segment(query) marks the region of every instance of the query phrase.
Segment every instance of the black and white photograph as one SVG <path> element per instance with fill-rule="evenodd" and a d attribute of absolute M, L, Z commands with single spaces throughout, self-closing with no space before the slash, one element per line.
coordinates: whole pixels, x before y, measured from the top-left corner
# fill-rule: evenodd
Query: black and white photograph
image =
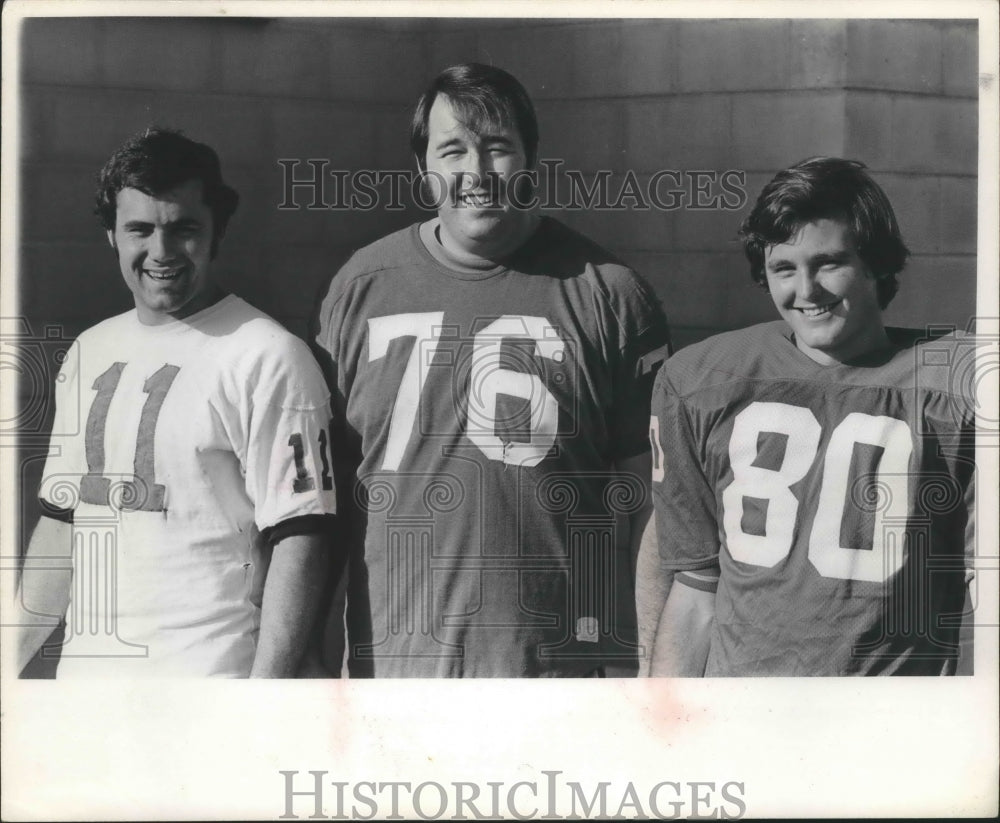
<path fill-rule="evenodd" d="M 998 813 L 998 379 L 1000 363 L 998 7 L 990 2 L 841 4 L 635 3 L 12 2 L 3 7 L 3 164 L 0 317 L 3 819 L 684 819 L 786 817 L 992 816 Z"/>

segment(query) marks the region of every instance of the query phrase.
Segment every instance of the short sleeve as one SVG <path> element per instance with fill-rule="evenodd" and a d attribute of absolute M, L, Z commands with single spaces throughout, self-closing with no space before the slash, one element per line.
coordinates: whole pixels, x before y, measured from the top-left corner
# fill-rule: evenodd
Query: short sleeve
<path fill-rule="evenodd" d="M 311 347 L 326 380 L 331 395 L 332 429 L 331 434 L 334 444 L 334 460 L 341 511 L 345 511 L 352 503 L 351 480 L 355 469 L 361 461 L 361 438 L 347 422 L 347 399 L 353 372 L 350 364 L 344 362 L 354 334 L 361 334 L 356 314 L 352 314 L 353 308 L 349 285 L 357 268 L 355 255 L 334 276 L 328 286 L 312 324 Z"/>
<path fill-rule="evenodd" d="M 701 450 L 686 404 L 676 393 L 669 380 L 669 364 L 656 377 L 651 407 L 650 433 L 655 449 L 652 489 L 661 562 L 665 568 L 677 571 L 708 569 L 718 564 L 720 551 L 715 494 L 705 475 L 699 455 Z"/>
<path fill-rule="evenodd" d="M 633 274 L 632 287 L 626 290 L 617 310 L 620 327 L 619 348 L 614 377 L 614 398 L 610 423 L 613 456 L 617 459 L 632 457 L 649 450 L 648 424 L 650 412 L 650 401 L 655 377 L 660 367 L 670 354 L 670 339 L 666 317 L 656 297 L 646 284 Z"/>
<path fill-rule="evenodd" d="M 356 256 L 352 256 L 336 273 L 328 284 L 317 310 L 311 319 L 309 333 L 310 347 L 332 392 L 336 393 L 340 385 L 340 377 L 337 366 L 341 356 L 340 347 L 343 326 L 347 319 L 344 314 L 347 309 L 347 284 L 351 279 L 351 275 L 356 269 L 355 262 Z"/>
<path fill-rule="evenodd" d="M 330 426 L 331 419 L 329 393 L 318 366 L 303 342 L 294 339 L 262 372 L 252 400 L 246 457 L 246 484 L 248 496 L 253 500 L 256 526 L 263 531 L 292 518 L 336 513 Z"/>

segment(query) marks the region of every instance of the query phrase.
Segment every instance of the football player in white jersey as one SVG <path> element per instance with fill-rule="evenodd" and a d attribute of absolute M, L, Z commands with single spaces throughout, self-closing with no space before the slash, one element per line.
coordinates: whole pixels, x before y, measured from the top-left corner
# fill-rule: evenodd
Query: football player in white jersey
<path fill-rule="evenodd" d="M 635 673 L 637 665 L 630 541 L 636 545 L 648 512 L 648 406 L 653 374 L 667 352 L 667 325 L 658 301 L 646 283 L 612 255 L 557 221 L 530 208 L 531 186 L 523 186 L 537 159 L 538 127 L 530 97 L 514 77 L 493 66 L 464 64 L 442 71 L 417 103 L 411 129 L 411 149 L 437 207 L 437 215 L 360 249 L 334 277 L 321 307 L 317 340 L 334 395 L 338 453 L 350 512 L 344 518 L 351 535 L 348 623 L 351 676 L 452 677 L 592 676 Z M 330 644 L 332 669 L 339 670 L 343 640 Z"/>
<path fill-rule="evenodd" d="M 954 674 L 959 662 L 959 632 L 973 550 L 974 404 L 950 371 L 969 342 L 961 333 L 939 334 L 886 327 L 882 313 L 894 295 L 907 254 L 888 198 L 858 161 L 814 157 L 779 173 L 764 189 L 740 230 L 753 279 L 768 290 L 782 320 L 719 335 L 680 351 L 658 374 L 652 402 L 651 434 L 656 453 L 653 487 L 657 540 L 643 541 L 639 604 L 644 639 L 652 636 L 652 675 L 702 676 Z"/>
<path fill-rule="evenodd" d="M 297 674 L 329 563 L 329 531 L 335 504 L 331 474 L 329 392 L 308 347 L 270 318 L 215 284 L 211 266 L 239 197 L 224 181 L 213 149 L 169 130 L 152 129 L 129 140 L 112 155 L 100 174 L 96 208 L 136 308 L 86 330 L 76 341 L 56 383 L 56 417 L 40 493 L 43 514 L 31 538 L 18 594 L 19 623 L 18 662 L 21 668 L 42 648 L 56 618 L 67 618 L 56 676 L 157 676 L 288 677 Z"/>

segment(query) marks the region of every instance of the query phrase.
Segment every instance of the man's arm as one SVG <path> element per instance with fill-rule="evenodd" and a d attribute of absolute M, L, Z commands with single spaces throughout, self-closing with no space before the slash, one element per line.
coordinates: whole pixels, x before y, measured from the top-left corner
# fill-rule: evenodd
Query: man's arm
<path fill-rule="evenodd" d="M 622 585 L 615 583 L 616 597 L 622 598 L 616 619 L 626 621 L 630 626 L 635 618 L 634 607 L 634 588 L 636 577 L 636 563 L 643 532 L 652 512 L 652 505 L 649 499 L 649 481 L 651 470 L 651 459 L 648 452 L 628 458 L 620 458 L 614 465 L 615 472 L 624 479 L 630 490 L 622 494 L 623 502 L 631 504 L 633 492 L 641 505 L 630 512 L 631 505 L 626 506 L 625 524 L 619 518 L 619 527 L 627 529 L 627 540 L 621 540 L 616 544 L 621 548 L 627 543 L 629 552 L 627 569 L 622 565 L 615 565 L 619 573 L 629 575 Z M 634 660 L 622 664 L 608 663 L 604 665 L 605 677 L 635 677 L 637 673 Z M 640 650 L 639 664 L 641 669 L 642 663 Z"/>
<path fill-rule="evenodd" d="M 324 534 L 288 535 L 275 544 L 265 583 L 258 646 L 250 676 L 275 678 L 294 677 L 297 672 L 308 642 L 325 582 L 329 551 L 328 536 Z"/>
<path fill-rule="evenodd" d="M 616 469 L 619 474 L 631 477 L 633 481 L 641 484 L 642 505 L 628 515 L 629 540 L 630 557 L 633 570 L 635 568 L 644 531 L 652 513 L 652 503 L 650 499 L 650 478 L 652 470 L 652 460 L 649 451 L 632 457 L 621 459 L 616 463 Z"/>
<path fill-rule="evenodd" d="M 966 513 L 966 522 L 964 534 L 965 588 L 961 624 L 959 630 L 959 658 L 957 662 L 955 674 L 962 675 L 974 675 L 975 619 L 974 605 L 978 599 L 975 595 L 976 591 L 973 585 L 976 575 L 975 571 L 977 558 L 976 535 L 976 526 L 975 451 L 974 438 L 971 433 L 965 440 L 967 458 L 963 461 L 967 476 L 964 498 Z"/>
<path fill-rule="evenodd" d="M 302 678 L 339 678 L 344 676 L 346 649 L 346 632 L 345 617 L 347 593 L 349 532 L 342 528 L 345 519 L 342 513 L 338 518 L 339 527 L 333 540 L 337 548 L 335 553 L 331 556 L 317 610 L 317 616 L 298 675 Z"/>
<path fill-rule="evenodd" d="M 635 593 L 638 625 L 638 641 L 641 648 L 640 654 L 639 677 L 649 676 L 653 644 L 659 621 L 671 587 L 673 574 L 664 570 L 661 563 L 657 541 L 657 534 L 655 517 L 650 517 L 643 532 L 636 565 Z"/>
<path fill-rule="evenodd" d="M 710 640 L 715 611 L 715 592 L 694 587 L 683 582 L 683 576 L 670 587 L 654 639 L 650 671 L 651 676 L 686 677 L 700 677 L 704 675 L 710 647 Z"/>
<path fill-rule="evenodd" d="M 71 524 L 42 515 L 32 534 L 14 604 L 14 622 L 17 627 L 16 671 L 21 672 L 40 650 L 66 613 L 69 601 L 72 576 L 72 529 Z"/>

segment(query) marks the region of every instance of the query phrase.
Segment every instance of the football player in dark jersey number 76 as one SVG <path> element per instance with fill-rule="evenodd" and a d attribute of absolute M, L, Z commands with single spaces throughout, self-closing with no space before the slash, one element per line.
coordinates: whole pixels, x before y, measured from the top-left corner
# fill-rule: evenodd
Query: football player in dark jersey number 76
<path fill-rule="evenodd" d="M 358 251 L 334 277 L 320 309 L 316 342 L 334 394 L 336 454 L 342 489 L 350 492 L 340 512 L 351 541 L 347 617 L 349 670 L 352 676 L 399 677 L 589 676 L 634 673 L 637 659 L 630 543 L 637 547 L 648 512 L 645 488 L 649 474 L 648 405 L 654 371 L 667 352 L 667 325 L 655 294 L 639 276 L 598 246 L 532 206 L 531 175 L 537 161 L 538 130 L 532 102 L 518 80 L 492 65 L 464 64 L 442 71 L 418 102 L 412 122 L 410 147 L 438 214 Z M 341 670 L 343 620 L 334 608 L 326 659 L 333 672 Z"/>

